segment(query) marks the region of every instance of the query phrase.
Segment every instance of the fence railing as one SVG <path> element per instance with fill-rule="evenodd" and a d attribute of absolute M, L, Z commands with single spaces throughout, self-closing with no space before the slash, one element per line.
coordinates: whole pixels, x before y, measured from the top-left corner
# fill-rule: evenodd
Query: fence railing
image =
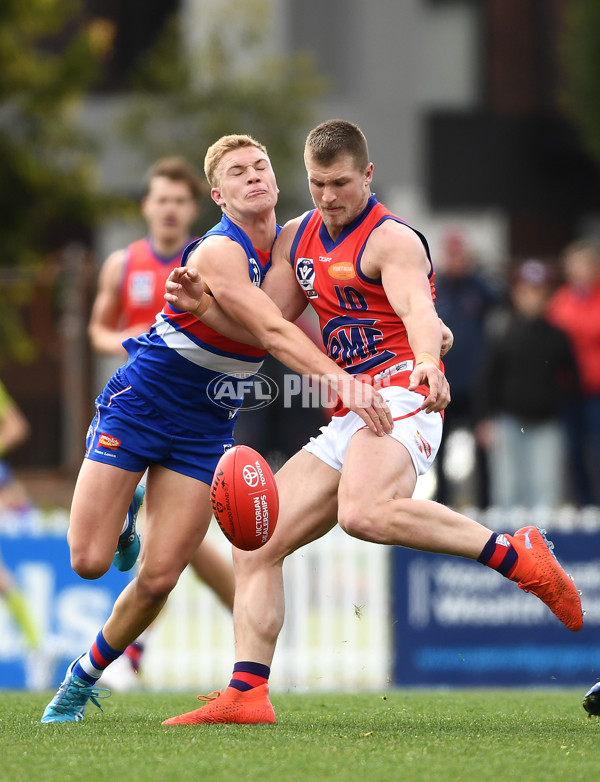
<path fill-rule="evenodd" d="M 336 528 L 328 535 L 291 555 L 284 564 L 284 580 L 286 596 L 286 618 L 274 658 L 270 683 L 273 690 L 313 690 L 376 689 L 385 685 L 392 664 L 390 614 L 389 549 L 353 539 Z M 144 684 L 151 688 L 195 688 L 201 691 L 224 687 L 230 679 L 234 656 L 232 617 L 207 588 L 188 570 L 182 576 L 149 638 L 145 659 Z M 226 548 L 227 544 L 217 531 L 211 538 Z"/>

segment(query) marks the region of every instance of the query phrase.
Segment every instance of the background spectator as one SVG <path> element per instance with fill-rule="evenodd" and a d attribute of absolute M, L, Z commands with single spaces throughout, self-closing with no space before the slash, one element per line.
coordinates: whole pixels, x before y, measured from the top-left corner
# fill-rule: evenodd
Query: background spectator
<path fill-rule="evenodd" d="M 600 504 L 600 249 L 592 242 L 579 240 L 567 246 L 563 253 L 564 284 L 556 291 L 549 304 L 548 313 L 549 320 L 568 334 L 577 360 L 580 382 L 580 398 L 568 407 L 566 415 L 569 457 L 573 487 L 574 501 L 582 507 Z"/>
<path fill-rule="evenodd" d="M 567 334 L 549 323 L 545 316 L 545 310 L 552 291 L 550 267 L 536 260 L 528 260 L 517 268 L 513 276 L 510 294 L 512 307 L 498 334 L 490 339 L 486 351 L 478 397 L 479 410 L 482 418 L 477 427 L 477 437 L 483 447 L 488 447 L 491 503 L 506 508 L 518 506 L 531 508 L 541 506 L 557 508 L 565 501 L 565 439 L 562 413 L 569 398 L 576 392 L 578 372 Z"/>
<path fill-rule="evenodd" d="M 450 231 L 443 237 L 440 254 L 436 264 L 436 307 L 439 315 L 454 333 L 454 344 L 452 349 L 443 359 L 451 391 L 451 402 L 445 412 L 444 434 L 435 464 L 437 483 L 437 501 L 444 504 L 457 505 L 458 489 L 449 476 L 445 456 L 449 441 L 459 429 L 473 431 L 475 420 L 475 393 L 486 341 L 486 325 L 489 315 L 501 301 L 501 292 L 478 268 L 472 251 L 463 235 L 456 231 Z M 489 505 L 486 451 L 475 443 L 474 487 L 471 502 L 482 509 Z"/>

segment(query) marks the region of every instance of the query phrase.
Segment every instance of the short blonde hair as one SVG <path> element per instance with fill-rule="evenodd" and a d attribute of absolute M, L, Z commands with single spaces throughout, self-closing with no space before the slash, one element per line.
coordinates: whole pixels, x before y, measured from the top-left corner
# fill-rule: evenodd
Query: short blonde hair
<path fill-rule="evenodd" d="M 211 188 L 218 186 L 217 173 L 218 166 L 224 155 L 233 150 L 248 147 L 256 147 L 266 155 L 268 155 L 266 147 L 249 135 L 243 134 L 230 134 L 222 137 L 208 148 L 204 162 L 204 168 L 205 176 Z"/>

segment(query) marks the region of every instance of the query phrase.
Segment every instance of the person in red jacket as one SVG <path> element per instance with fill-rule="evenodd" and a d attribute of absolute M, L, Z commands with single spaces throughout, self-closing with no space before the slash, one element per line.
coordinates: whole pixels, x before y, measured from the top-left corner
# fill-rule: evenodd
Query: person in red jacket
<path fill-rule="evenodd" d="M 580 381 L 580 395 L 567 411 L 568 452 L 572 475 L 574 500 L 582 507 L 600 504 L 600 249 L 591 242 L 579 240 L 566 247 L 563 253 L 564 283 L 556 292 L 549 303 L 547 315 L 549 321 L 566 332 L 570 339 L 577 363 Z"/>

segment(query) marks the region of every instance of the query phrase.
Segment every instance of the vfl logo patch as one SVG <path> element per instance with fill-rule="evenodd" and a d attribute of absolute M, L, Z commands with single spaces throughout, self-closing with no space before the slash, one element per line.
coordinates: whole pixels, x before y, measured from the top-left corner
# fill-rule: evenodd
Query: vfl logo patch
<path fill-rule="evenodd" d="M 296 265 L 296 275 L 298 282 L 308 298 L 317 298 L 318 294 L 314 289 L 314 285 L 315 275 L 313 259 L 309 258 L 299 258 Z"/>
<path fill-rule="evenodd" d="M 105 433 L 101 433 L 99 437 L 98 446 L 106 448 L 113 450 L 120 448 L 121 442 L 119 439 L 109 435 Z"/>
<path fill-rule="evenodd" d="M 425 455 L 428 460 L 431 455 L 431 446 L 418 430 L 415 435 L 415 439 L 417 443 L 418 450 Z"/>
<path fill-rule="evenodd" d="M 133 272 L 129 280 L 128 289 L 128 296 L 132 302 L 139 305 L 152 302 L 154 296 L 155 282 L 154 276 L 149 272 Z"/>
<path fill-rule="evenodd" d="M 249 258 L 249 269 L 250 279 L 253 285 L 260 287 L 262 279 L 261 278 L 261 270 L 260 266 L 255 258 Z"/>
<path fill-rule="evenodd" d="M 340 280 L 348 280 L 354 278 L 356 274 L 353 264 L 350 262 L 339 262 L 331 265 L 328 269 L 328 273 L 332 278 Z"/>

